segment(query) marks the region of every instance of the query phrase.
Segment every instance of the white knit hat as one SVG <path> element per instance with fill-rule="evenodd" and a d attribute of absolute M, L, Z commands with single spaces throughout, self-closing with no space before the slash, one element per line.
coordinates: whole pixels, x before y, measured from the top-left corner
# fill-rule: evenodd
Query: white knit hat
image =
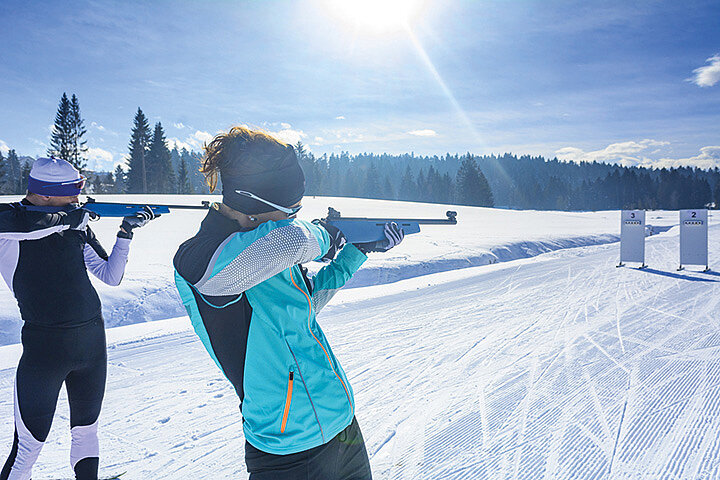
<path fill-rule="evenodd" d="M 28 181 L 28 191 L 43 196 L 71 196 L 78 195 L 81 191 L 84 185 L 86 178 L 80 174 L 78 170 L 65 160 L 52 158 L 38 158 L 33 164 Z"/>

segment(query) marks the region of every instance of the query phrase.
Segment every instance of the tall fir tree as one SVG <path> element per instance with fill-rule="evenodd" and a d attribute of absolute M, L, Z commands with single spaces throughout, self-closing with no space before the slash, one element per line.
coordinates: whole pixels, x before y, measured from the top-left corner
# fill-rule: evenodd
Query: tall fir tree
<path fill-rule="evenodd" d="M 112 193 L 117 193 L 119 194 L 126 193 L 126 173 L 121 165 L 117 165 L 112 175 Z"/>
<path fill-rule="evenodd" d="M 307 158 L 308 154 L 307 150 L 302 141 L 298 141 L 296 145 L 294 146 L 298 160 L 301 161 L 305 160 Z"/>
<path fill-rule="evenodd" d="M 86 133 L 84 122 L 80 113 L 79 101 L 74 93 L 70 102 L 70 117 L 71 147 L 69 162 L 75 166 L 79 170 L 83 172 L 87 165 L 86 158 L 86 154 L 88 150 L 87 141 L 83 138 Z"/>
<path fill-rule="evenodd" d="M 27 191 L 28 185 L 28 180 L 30 172 L 31 172 L 32 166 L 31 162 L 25 161 L 22 165 L 20 170 L 21 172 L 19 180 L 19 188 L 17 193 L 23 193 Z"/>
<path fill-rule="evenodd" d="M 421 168 L 417 176 L 415 192 L 411 200 L 416 201 L 425 202 L 429 202 L 430 200 L 428 197 L 427 182 L 425 174 L 423 169 Z"/>
<path fill-rule="evenodd" d="M 7 162 L 8 170 L 7 175 L 8 189 L 10 193 L 20 194 L 24 193 L 27 187 L 27 177 L 25 177 L 23 184 L 23 175 L 25 172 L 18 156 L 15 150 L 11 149 L 8 153 Z M 27 173 L 29 176 L 29 168 Z"/>
<path fill-rule="evenodd" d="M 134 125 L 131 134 L 131 138 L 129 146 L 129 157 L 127 161 L 128 168 L 126 189 L 127 193 L 148 193 L 148 169 L 147 160 L 151 138 L 150 128 L 146 117 L 139 107 L 134 118 Z"/>
<path fill-rule="evenodd" d="M 459 204 L 478 206 L 493 206 L 494 203 L 493 196 L 486 178 L 479 168 L 475 159 L 472 155 L 467 154 L 460 167 L 457 173 L 457 199 Z"/>
<path fill-rule="evenodd" d="M 700 209 L 707 208 L 713 201 L 713 193 L 710 186 L 708 181 L 705 179 L 700 179 L 694 182 L 693 190 L 693 206 L 690 208 L 696 208 Z"/>
<path fill-rule="evenodd" d="M 0 151 L 0 194 L 10 194 L 15 192 L 11 190 L 12 184 L 9 180 L 10 180 L 8 175 L 9 167 L 7 162 L 1 150 Z"/>
<path fill-rule="evenodd" d="M 416 185 L 409 163 L 406 168 L 405 172 L 401 180 L 400 187 L 398 193 L 398 200 L 410 201 L 415 197 L 416 193 Z"/>
<path fill-rule="evenodd" d="M 172 168 L 171 155 L 166 143 L 164 131 L 160 122 L 156 122 L 146 161 L 147 177 L 147 184 L 148 192 L 155 193 L 175 193 L 176 189 L 176 181 L 174 169 Z"/>
<path fill-rule="evenodd" d="M 365 198 L 382 198 L 382 195 L 380 183 L 380 176 L 377 167 L 373 161 L 368 169 L 366 174 L 363 191 Z"/>
<path fill-rule="evenodd" d="M 486 177 L 483 173 L 482 170 L 478 169 L 479 180 L 480 201 L 480 205 L 486 207 L 493 207 L 495 203 L 494 202 L 494 196 L 492 190 Z"/>
<path fill-rule="evenodd" d="M 47 151 L 47 154 L 52 157 L 65 160 L 70 162 L 73 154 L 73 141 L 74 131 L 72 119 L 72 107 L 70 101 L 64 92 L 59 103 L 51 135 L 50 146 Z"/>
<path fill-rule="evenodd" d="M 194 189 L 190 180 L 187 164 L 185 157 L 180 158 L 180 163 L 178 171 L 178 176 L 177 185 L 178 187 L 177 192 L 181 194 L 194 194 Z"/>
<path fill-rule="evenodd" d="M 390 200 L 395 200 L 396 198 L 395 191 L 388 175 L 385 175 L 383 191 L 383 198 Z"/>

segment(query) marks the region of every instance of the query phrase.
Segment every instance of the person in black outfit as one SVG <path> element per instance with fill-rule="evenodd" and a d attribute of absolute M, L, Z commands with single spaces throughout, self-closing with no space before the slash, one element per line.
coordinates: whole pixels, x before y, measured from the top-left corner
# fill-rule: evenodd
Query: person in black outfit
<path fill-rule="evenodd" d="M 17 300 L 24 324 L 21 333 L 23 352 L 17 369 L 14 393 L 15 434 L 10 454 L 0 474 L 0 480 L 30 480 L 33 465 L 49 433 L 61 385 L 65 383 L 70 407 L 71 443 L 70 460 L 77 480 L 96 480 L 99 460 L 98 419 L 104 394 L 106 375 L 106 343 L 100 300 L 88 277 L 87 269 L 107 285 L 119 285 L 123 276 L 134 228 L 142 226 L 155 216 L 148 207 L 140 214 L 124 218 L 112 252 L 109 256 L 88 225 L 90 211 L 74 207 L 86 179 L 69 163 L 58 159 L 39 158 L 34 162 L 28 182 L 28 194 L 21 202 L 0 205 L 0 273 Z"/>

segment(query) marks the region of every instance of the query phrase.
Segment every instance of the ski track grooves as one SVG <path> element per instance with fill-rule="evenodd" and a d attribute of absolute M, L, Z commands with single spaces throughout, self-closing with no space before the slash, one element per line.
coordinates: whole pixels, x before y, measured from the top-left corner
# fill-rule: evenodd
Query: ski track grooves
<path fill-rule="evenodd" d="M 329 341 L 351 379 L 360 422 L 376 479 L 448 480 L 507 479 L 705 479 L 720 478 L 720 317 L 717 283 L 693 280 L 713 277 L 689 270 L 680 278 L 627 268 L 615 268 L 618 247 L 604 245 L 576 251 L 557 251 L 513 264 L 492 267 L 439 284 L 385 297 L 356 300 L 349 309 L 337 304 L 319 317 Z M 115 346 L 109 350 L 110 367 L 105 407 L 100 418 L 104 469 L 129 470 L 122 480 L 247 478 L 242 453 L 244 445 L 237 396 L 192 333 L 184 332 Z M 53 428 L 33 476 L 39 480 L 71 476 L 66 456 L 69 449 L 66 400 L 63 392 Z M 12 438 L 12 370 L 0 371 L 1 437 Z M 648 238 L 647 257 L 659 258 L 677 238 Z M 676 260 L 673 250 L 665 262 L 651 265 L 657 271 L 674 272 Z M 711 243 L 711 258 L 720 257 L 720 243 Z"/>

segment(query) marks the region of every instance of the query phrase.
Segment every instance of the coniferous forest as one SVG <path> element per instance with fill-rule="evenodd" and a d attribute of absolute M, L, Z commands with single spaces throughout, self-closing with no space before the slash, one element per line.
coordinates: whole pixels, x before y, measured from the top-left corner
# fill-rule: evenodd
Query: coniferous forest
<path fill-rule="evenodd" d="M 692 168 L 654 169 L 620 166 L 602 163 L 575 163 L 529 156 L 517 156 L 512 154 L 476 156 L 471 153 L 437 156 L 397 155 L 365 153 L 354 155 L 346 153 L 316 156 L 300 142 L 294 147 L 306 174 L 306 195 L 340 196 L 507 208 L 554 210 L 667 209 L 720 207 L 720 169 L 706 170 Z M 68 160 L 89 178 L 86 193 L 153 193 L 208 194 L 209 190 L 199 171 L 202 153 L 169 148 L 161 122 L 151 127 L 140 107 L 134 115 L 125 166 L 118 165 L 113 172 L 86 171 L 87 138 L 77 96 L 63 94 L 59 104 L 47 154 Z M 33 158 L 19 156 L 14 149 L 4 155 L 0 151 L 0 194 L 23 194 Z"/>

